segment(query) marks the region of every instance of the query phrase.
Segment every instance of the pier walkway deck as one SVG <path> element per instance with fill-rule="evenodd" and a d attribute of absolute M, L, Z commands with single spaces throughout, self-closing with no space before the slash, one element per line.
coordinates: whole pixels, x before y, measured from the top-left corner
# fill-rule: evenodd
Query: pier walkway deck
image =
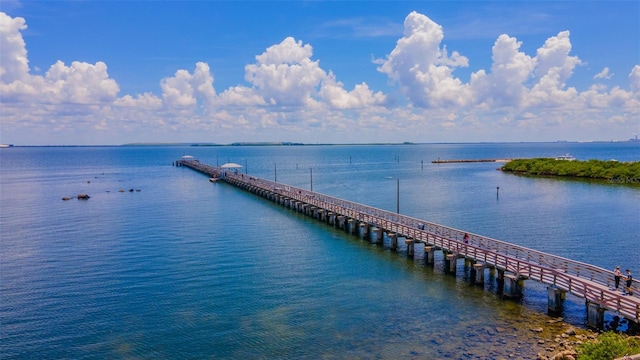
<path fill-rule="evenodd" d="M 597 328 L 603 327 L 605 311 L 610 311 L 636 323 L 640 323 L 640 282 L 634 280 L 632 286 L 633 295 L 625 295 L 613 289 L 614 276 L 613 272 L 596 266 L 553 255 L 479 235 L 330 196 L 201 163 L 196 160 L 177 160 L 176 165 L 189 167 L 210 176 L 215 176 L 230 184 L 276 202 L 282 205 L 362 236 L 367 236 L 380 244 L 387 237 L 395 250 L 399 238 L 404 238 L 408 255 L 413 257 L 415 244 L 424 246 L 426 262 L 433 262 L 433 251 L 443 250 L 446 270 L 455 273 L 457 259 L 463 258 L 471 264 L 470 270 L 475 283 L 483 284 L 485 270 L 498 272 L 498 281 L 502 282 L 503 295 L 517 297 L 521 295 L 523 281 L 529 279 L 548 285 L 549 312 L 559 312 L 566 292 L 586 300 L 587 310 L 587 325 Z M 625 284 L 624 277 L 620 285 L 621 290 Z M 468 233 L 468 239 L 463 238 Z"/>

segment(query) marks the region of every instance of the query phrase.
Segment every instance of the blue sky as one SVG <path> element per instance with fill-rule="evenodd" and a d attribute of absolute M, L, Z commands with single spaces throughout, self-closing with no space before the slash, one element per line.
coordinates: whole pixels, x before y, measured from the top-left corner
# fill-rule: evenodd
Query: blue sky
<path fill-rule="evenodd" d="M 2 105 L 0 142 L 19 145 L 116 144 L 135 142 L 196 142 L 289 141 L 309 143 L 530 141 L 627 140 L 640 131 L 640 2 L 636 1 L 276 1 L 3 1 L 0 5 L 0 92 Z"/>

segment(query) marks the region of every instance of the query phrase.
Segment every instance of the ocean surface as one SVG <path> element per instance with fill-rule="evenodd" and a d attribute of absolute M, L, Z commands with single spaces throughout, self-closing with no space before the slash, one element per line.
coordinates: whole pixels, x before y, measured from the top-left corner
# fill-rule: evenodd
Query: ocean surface
<path fill-rule="evenodd" d="M 569 153 L 581 160 L 594 159 L 640 160 L 640 143 L 511 143 L 507 144 L 427 144 L 423 145 L 163 147 L 17 147 L 0 150 L 0 359 L 203 359 L 357 359 L 409 358 L 491 359 L 501 357 L 534 358 L 541 347 L 530 329 L 548 323 L 545 287 L 527 280 L 522 300 L 502 300 L 489 280 L 484 288 L 470 285 L 459 262 L 458 276 L 445 275 L 438 256 L 434 267 L 425 267 L 423 258 L 408 259 L 405 254 L 380 247 L 223 183 L 210 183 L 205 175 L 171 164 L 185 154 L 215 166 L 232 161 L 243 166 L 242 173 L 297 186 L 349 200 L 403 214 L 610 269 L 618 264 L 640 274 L 640 185 L 519 176 L 498 171 L 499 163 L 431 164 L 434 159 L 553 157 Z M 583 300 L 568 295 L 562 318 L 576 327 L 583 327 L 586 312 Z M 90 200 L 61 199 L 88 193 Z"/>

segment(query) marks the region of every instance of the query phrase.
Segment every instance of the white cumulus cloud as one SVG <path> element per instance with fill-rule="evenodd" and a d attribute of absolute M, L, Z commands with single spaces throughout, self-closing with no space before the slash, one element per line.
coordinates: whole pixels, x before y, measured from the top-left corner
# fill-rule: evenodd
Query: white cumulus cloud
<path fill-rule="evenodd" d="M 472 75 L 471 83 L 473 92 L 476 99 L 476 103 L 485 103 L 490 106 L 521 106 L 528 93 L 525 83 L 530 78 L 535 65 L 535 60 L 519 50 L 522 44 L 516 39 L 505 34 L 499 36 L 494 45 L 492 51 L 492 56 L 493 62 L 490 75 L 481 70 Z"/>
<path fill-rule="evenodd" d="M 455 51 L 449 57 L 446 47 L 439 47 L 444 35 L 442 27 L 427 17 L 414 11 L 405 18 L 404 25 L 404 36 L 398 40 L 395 47 L 378 69 L 399 85 L 402 91 L 415 105 L 426 108 L 430 107 L 455 106 L 464 105 L 469 98 L 468 93 L 468 86 L 453 76 L 453 72 L 456 67 L 468 67 L 468 59 Z"/>
<path fill-rule="evenodd" d="M 312 61 L 310 58 L 312 54 L 312 47 L 308 44 L 303 45 L 301 41 L 296 41 L 293 37 L 288 37 L 279 44 L 269 47 L 263 54 L 256 56 L 256 64 L 245 65 L 245 80 L 252 84 L 267 103 L 274 105 L 291 106 L 313 105 L 314 101 L 312 95 L 321 82 L 328 76 L 320 67 L 318 61 Z"/>
<path fill-rule="evenodd" d="M 602 71 L 594 76 L 593 79 L 605 79 L 607 80 L 612 78 L 614 74 L 610 73 L 612 74 L 609 73 L 610 69 L 607 67 L 605 67 Z"/>
<path fill-rule="evenodd" d="M 5 13 L 0 12 L 0 43 L 2 47 L 0 62 L 0 92 L 3 102 L 18 102 L 47 103 L 54 104 L 59 103 L 92 104 L 109 102 L 115 100 L 119 91 L 119 86 L 114 80 L 109 78 L 106 65 L 103 61 L 91 64 L 85 62 L 73 61 L 70 66 L 65 65 L 62 61 L 58 61 L 50 67 L 44 76 L 33 75 L 29 73 L 26 45 L 20 31 L 26 29 L 26 21 L 21 17 L 11 18 Z"/>
<path fill-rule="evenodd" d="M 119 95 L 120 87 L 110 76 L 106 62 L 56 61 L 42 75 L 32 74 L 22 33 L 27 27 L 25 19 L 0 12 L 0 88 L 2 136 L 15 138 L 41 136 L 43 143 L 52 143 L 68 133 L 99 134 L 83 143 L 117 142 L 128 137 L 132 141 L 154 141 L 171 138 L 180 133 L 187 142 L 191 136 L 221 136 L 217 141 L 284 140 L 303 141 L 307 139 L 324 142 L 350 128 L 358 128 L 362 141 L 458 141 L 460 134 L 475 134 L 463 140 L 493 140 L 511 135 L 511 140 L 553 140 L 567 136 L 549 134 L 560 133 L 573 135 L 577 128 L 584 134 L 597 134 L 615 127 L 619 133 L 638 126 L 640 115 L 640 64 L 633 67 L 628 75 L 629 89 L 606 85 L 602 82 L 614 76 L 607 66 L 592 78 L 597 82 L 581 91 L 568 85 L 576 69 L 584 62 L 573 53 L 569 31 L 562 31 L 547 38 L 533 54 L 525 54 L 522 41 L 507 34 L 499 35 L 492 46 L 491 68 L 475 70 L 465 81 L 455 75 L 457 69 L 468 67 L 471 60 L 457 51 L 450 51 L 444 43 L 445 33 L 442 27 L 428 17 L 414 11 L 404 18 L 404 32 L 383 60 L 375 60 L 378 72 L 387 76 L 405 98 L 393 99 L 396 106 L 390 107 L 392 96 L 373 89 L 365 82 L 358 79 L 347 89 L 331 70 L 323 68 L 319 59 L 315 59 L 312 45 L 288 36 L 255 56 L 255 62 L 245 65 L 244 82 L 216 92 L 212 68 L 205 62 L 196 62 L 192 69 L 176 69 L 172 75 L 159 80 L 159 89 L 149 89 L 143 93 Z"/>
<path fill-rule="evenodd" d="M 197 104 L 198 98 L 209 104 L 214 102 L 216 94 L 213 85 L 214 80 L 210 70 L 209 65 L 203 62 L 198 62 L 192 74 L 187 71 L 182 69 L 177 71 L 173 77 L 166 78 L 161 81 L 162 96 L 167 107 L 175 107 L 173 106 L 184 107 L 193 106 Z"/>
<path fill-rule="evenodd" d="M 28 74 L 29 68 L 27 54 L 26 45 L 20 31 L 27 28 L 25 20 L 21 17 L 11 18 L 5 12 L 0 12 L 0 44 L 2 44 L 2 51 L 0 51 L 0 82 L 6 84 L 23 78 Z"/>

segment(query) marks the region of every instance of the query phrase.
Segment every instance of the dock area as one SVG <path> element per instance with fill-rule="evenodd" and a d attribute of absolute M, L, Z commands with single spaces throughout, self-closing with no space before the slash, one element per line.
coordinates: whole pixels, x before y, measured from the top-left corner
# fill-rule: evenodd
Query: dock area
<path fill-rule="evenodd" d="M 608 311 L 640 325 L 640 282 L 634 279 L 631 288 L 633 295 L 624 294 L 614 288 L 614 272 L 599 267 L 531 249 L 495 239 L 392 212 L 280 183 L 201 163 L 197 160 L 182 159 L 175 162 L 175 166 L 185 166 L 278 204 L 282 206 L 382 246 L 388 245 L 391 251 L 400 251 L 413 258 L 417 251 L 423 251 L 427 266 L 434 266 L 436 252 L 442 252 L 445 273 L 456 275 L 458 260 L 464 260 L 465 270 L 474 285 L 484 286 L 485 279 L 497 280 L 500 295 L 507 298 L 519 298 L 523 296 L 524 280 L 531 280 L 547 285 L 548 310 L 550 314 L 561 314 L 566 293 L 570 293 L 586 301 L 587 326 L 598 329 L 604 328 L 604 312 Z"/>

